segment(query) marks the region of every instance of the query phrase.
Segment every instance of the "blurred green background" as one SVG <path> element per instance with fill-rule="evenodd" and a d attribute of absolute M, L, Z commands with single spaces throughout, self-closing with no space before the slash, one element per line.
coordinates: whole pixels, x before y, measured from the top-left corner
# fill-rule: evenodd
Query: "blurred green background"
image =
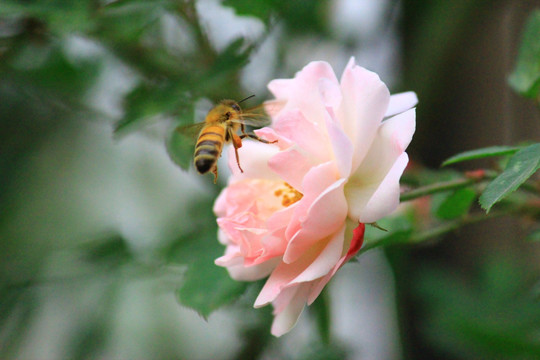
<path fill-rule="evenodd" d="M 516 95 L 506 83 L 515 64 L 520 36 L 528 15 L 540 5 L 538 1 L 469 0 L 437 1 L 352 0 L 292 1 L 204 0 L 34 1 L 2 0 L 0 8 L 0 359 L 540 359 L 539 242 L 526 241 L 522 220 L 502 217 L 469 227 L 419 246 L 403 245 L 368 252 L 341 270 L 325 293 L 327 302 L 317 301 L 291 333 L 279 339 L 269 337 L 270 309 L 251 308 L 260 283 L 249 285 L 229 280 L 226 271 L 212 264 L 222 252 L 211 204 L 226 181 L 226 163 L 220 165 L 220 183 L 179 168 L 192 160 L 188 157 L 169 157 L 171 132 L 176 126 L 200 121 L 211 103 L 224 98 L 241 99 L 254 93 L 256 104 L 270 97 L 265 85 L 274 78 L 291 77 L 311 60 L 327 60 L 339 75 L 351 56 L 361 65 L 379 73 L 393 92 L 412 90 L 418 93 L 417 131 L 409 152 L 415 167 L 437 169 L 443 160 L 460 151 L 491 145 L 510 145 L 540 138 L 540 115 L 533 102 Z M 315 329 L 317 314 L 329 303 L 331 342 L 321 342 Z M 491 164 L 479 162 L 463 165 L 462 170 Z"/>

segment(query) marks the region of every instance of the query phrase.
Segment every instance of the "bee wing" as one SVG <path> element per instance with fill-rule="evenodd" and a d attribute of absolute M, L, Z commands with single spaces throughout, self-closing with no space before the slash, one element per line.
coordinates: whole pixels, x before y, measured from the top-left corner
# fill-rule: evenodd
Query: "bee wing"
<path fill-rule="evenodd" d="M 271 122 L 271 118 L 266 114 L 265 110 L 264 105 L 260 105 L 253 108 L 247 109 L 243 111 L 241 115 L 238 119 L 234 119 L 233 122 L 252 126 L 257 127 L 263 127 L 269 125 Z"/>
<path fill-rule="evenodd" d="M 245 115 L 241 117 L 243 118 L 236 119 L 231 122 L 252 126 L 255 127 L 263 127 L 269 125 L 271 122 L 270 118 L 264 117 L 259 118 L 248 116 L 250 117 L 246 117 Z"/>
<path fill-rule="evenodd" d="M 197 123 L 191 124 L 178 126 L 174 131 L 182 135 L 183 137 L 192 139 L 194 143 L 195 142 L 200 132 L 206 123 L 204 122 L 199 122 L 201 123 Z"/>
<path fill-rule="evenodd" d="M 192 124 L 182 126 L 178 126 L 175 130 L 171 132 L 167 139 L 166 144 L 167 151 L 172 161 L 185 170 L 189 169 L 190 165 L 193 160 L 193 156 L 194 148 L 198 135 L 205 124 L 204 122 L 200 123 Z"/>

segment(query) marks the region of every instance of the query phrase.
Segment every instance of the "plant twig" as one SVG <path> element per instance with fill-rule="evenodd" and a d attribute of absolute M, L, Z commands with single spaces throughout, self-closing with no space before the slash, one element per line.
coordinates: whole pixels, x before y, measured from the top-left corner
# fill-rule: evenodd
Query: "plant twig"
<path fill-rule="evenodd" d="M 462 178 L 460 179 L 452 180 L 444 182 L 437 183 L 425 186 L 402 193 L 400 197 L 400 202 L 408 201 L 428 195 L 441 192 L 450 190 L 454 190 L 466 187 L 474 183 L 475 180 L 468 178 Z"/>

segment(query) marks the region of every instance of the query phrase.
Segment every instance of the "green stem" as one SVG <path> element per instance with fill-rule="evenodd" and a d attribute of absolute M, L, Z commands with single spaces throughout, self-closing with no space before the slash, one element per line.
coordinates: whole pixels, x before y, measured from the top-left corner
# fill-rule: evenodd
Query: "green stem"
<path fill-rule="evenodd" d="M 450 190 L 454 190 L 466 187 L 476 182 L 472 179 L 466 178 L 451 180 L 450 181 L 433 184 L 417 188 L 403 193 L 400 197 L 400 202 L 408 201 L 428 195 L 436 193 Z"/>
<path fill-rule="evenodd" d="M 368 246 L 363 247 L 360 254 L 385 243 L 385 245 L 396 244 L 418 244 L 440 236 L 458 229 L 463 226 L 506 215 L 510 215 L 510 213 L 502 211 L 496 212 L 495 211 L 488 214 L 482 213 L 467 216 L 461 219 L 447 222 L 417 233 L 405 234 L 401 237 L 394 238 L 392 242 L 388 242 L 386 237 L 378 241 L 368 244 Z"/>
<path fill-rule="evenodd" d="M 318 332 L 322 343 L 327 345 L 331 343 L 330 324 L 330 302 L 328 296 L 328 291 L 323 291 L 317 299 L 312 306 L 315 313 L 315 316 L 317 327 Z"/>
<path fill-rule="evenodd" d="M 451 190 L 455 190 L 467 187 L 474 184 L 486 184 L 497 177 L 500 174 L 492 170 L 485 170 L 485 174 L 481 177 L 477 178 L 473 177 L 466 177 L 443 182 L 441 182 L 424 186 L 405 192 L 400 196 L 400 202 L 409 201 L 425 196 L 437 193 Z M 540 196 L 540 190 L 538 186 L 533 183 L 525 182 L 520 187 L 522 190 L 537 196 Z"/>

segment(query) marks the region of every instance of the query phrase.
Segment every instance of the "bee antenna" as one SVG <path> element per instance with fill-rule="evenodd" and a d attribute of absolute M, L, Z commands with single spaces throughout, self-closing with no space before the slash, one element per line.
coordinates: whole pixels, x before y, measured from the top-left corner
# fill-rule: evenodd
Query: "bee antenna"
<path fill-rule="evenodd" d="M 255 97 L 254 93 L 253 95 L 251 95 L 239 101 L 238 104 L 239 104 L 253 97 Z"/>

